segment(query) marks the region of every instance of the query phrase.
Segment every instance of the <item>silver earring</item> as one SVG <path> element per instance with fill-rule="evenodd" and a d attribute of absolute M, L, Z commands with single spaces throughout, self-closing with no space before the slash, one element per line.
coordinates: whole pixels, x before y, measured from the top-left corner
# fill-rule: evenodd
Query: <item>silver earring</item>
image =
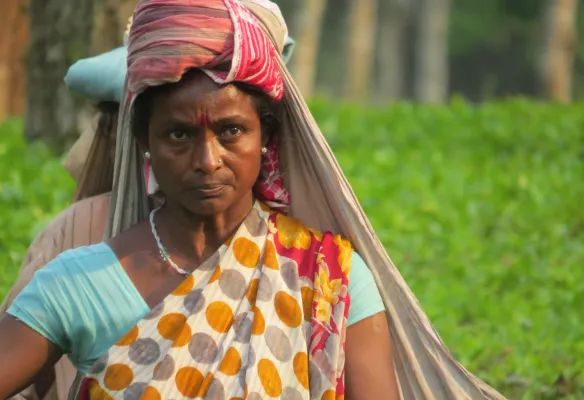
<path fill-rule="evenodd" d="M 223 161 L 220 159 L 218 160 L 218 164 L 222 164 Z"/>
<path fill-rule="evenodd" d="M 264 155 L 268 152 L 267 146 L 266 148 L 265 146 L 261 148 L 261 154 Z"/>
<path fill-rule="evenodd" d="M 149 151 L 145 151 L 144 154 L 144 158 L 149 160 L 150 158 L 151 160 L 151 155 Z"/>

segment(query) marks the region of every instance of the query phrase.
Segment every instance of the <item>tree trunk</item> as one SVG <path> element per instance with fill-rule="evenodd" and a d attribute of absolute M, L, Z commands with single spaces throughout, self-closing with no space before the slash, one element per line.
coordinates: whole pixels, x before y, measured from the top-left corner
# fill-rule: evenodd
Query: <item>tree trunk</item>
<path fill-rule="evenodd" d="M 30 26 L 30 40 L 27 64 L 28 91 L 27 96 L 27 111 L 25 121 L 25 132 L 28 139 L 42 138 L 55 149 L 62 151 L 66 143 L 73 139 L 77 132 L 77 116 L 78 106 L 63 82 L 64 75 L 71 62 L 88 55 L 93 18 L 93 5 L 95 0 L 31 0 L 29 16 Z"/>
<path fill-rule="evenodd" d="M 297 19 L 294 24 L 298 33 L 297 37 L 295 38 L 297 42 L 294 55 L 292 59 L 292 71 L 296 81 L 301 91 L 306 98 L 312 96 L 314 89 L 314 83 L 318 58 L 318 52 L 324 11 L 326 6 L 326 0 L 304 0 L 302 5 L 296 16 Z"/>
<path fill-rule="evenodd" d="M 416 58 L 414 90 L 417 101 L 431 103 L 440 103 L 446 100 L 448 93 L 448 28 L 451 0 L 421 0 L 417 25 Z"/>
<path fill-rule="evenodd" d="M 349 22 L 347 40 L 347 56 L 348 66 L 345 93 L 347 97 L 356 100 L 364 100 L 369 97 L 370 87 L 375 57 L 374 49 L 378 7 L 377 0 L 361 0 L 350 2 L 349 11 Z"/>
<path fill-rule="evenodd" d="M 406 80 L 406 62 L 407 58 L 406 45 L 406 41 L 407 29 L 409 21 L 409 9 L 407 0 L 388 0 L 381 3 L 378 22 L 379 28 L 379 40 L 377 56 L 377 74 L 378 78 L 377 91 L 377 97 L 379 101 L 396 101 L 404 96 Z"/>
<path fill-rule="evenodd" d="M 577 0 L 548 0 L 545 18 L 546 22 L 546 29 L 545 48 L 542 66 L 542 84 L 545 97 L 551 100 L 562 102 L 567 102 L 571 101 L 572 95 L 572 78 L 575 48 L 575 26 L 577 6 L 578 4 Z"/>
<path fill-rule="evenodd" d="M 24 111 L 26 83 L 25 76 L 25 53 L 28 41 L 28 33 L 27 0 L 13 0 L 0 3 L 0 14 L 4 16 L 4 23 L 0 25 L 0 120 L 9 116 L 22 115 Z"/>
<path fill-rule="evenodd" d="M 91 49 L 92 53 L 97 54 L 110 50 L 121 45 L 123 41 L 123 36 L 128 25 L 128 21 L 134 10 L 137 0 L 99 0 L 99 3 L 95 4 L 94 20 L 94 24 L 91 43 L 92 43 Z"/>

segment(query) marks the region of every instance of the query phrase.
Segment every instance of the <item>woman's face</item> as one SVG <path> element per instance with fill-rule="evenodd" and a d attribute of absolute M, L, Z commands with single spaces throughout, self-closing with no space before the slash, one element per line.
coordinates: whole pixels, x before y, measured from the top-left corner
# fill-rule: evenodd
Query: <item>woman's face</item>
<path fill-rule="evenodd" d="M 147 147 L 151 154 L 152 168 L 169 206 L 179 206 L 194 214 L 208 216 L 227 211 L 252 200 L 252 188 L 260 171 L 262 138 L 260 119 L 252 97 L 232 85 L 219 86 L 201 72 L 188 73 L 180 82 L 156 93 L 151 100 Z"/>

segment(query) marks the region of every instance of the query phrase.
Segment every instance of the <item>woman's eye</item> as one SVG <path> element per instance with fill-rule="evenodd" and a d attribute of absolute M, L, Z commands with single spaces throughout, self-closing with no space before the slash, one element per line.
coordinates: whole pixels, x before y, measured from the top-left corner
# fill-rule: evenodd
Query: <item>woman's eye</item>
<path fill-rule="evenodd" d="M 243 130 L 239 127 L 235 126 L 230 126 L 223 129 L 220 135 L 223 138 L 230 138 L 235 137 L 241 134 Z"/>
<path fill-rule="evenodd" d="M 178 130 L 170 132 L 169 137 L 174 140 L 184 140 L 188 138 L 188 133 L 184 131 L 181 130 Z"/>

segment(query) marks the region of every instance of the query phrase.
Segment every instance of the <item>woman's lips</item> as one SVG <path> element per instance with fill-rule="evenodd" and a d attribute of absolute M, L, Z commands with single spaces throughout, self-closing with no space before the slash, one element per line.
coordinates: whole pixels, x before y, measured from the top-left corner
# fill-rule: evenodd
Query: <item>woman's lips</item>
<path fill-rule="evenodd" d="M 218 196 L 224 191 L 225 187 L 225 185 L 206 185 L 204 186 L 199 186 L 194 188 L 193 190 L 197 193 L 203 197 L 214 197 Z"/>

